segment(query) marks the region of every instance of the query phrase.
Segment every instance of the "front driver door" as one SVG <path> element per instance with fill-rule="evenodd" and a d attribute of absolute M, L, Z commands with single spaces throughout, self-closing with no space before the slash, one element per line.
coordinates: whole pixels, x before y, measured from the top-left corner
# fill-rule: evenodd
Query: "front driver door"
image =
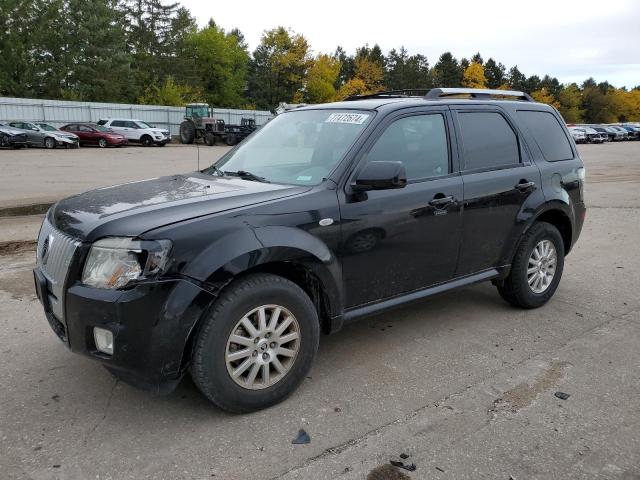
<path fill-rule="evenodd" d="M 461 230 L 461 202 L 463 193 L 462 180 L 457 170 L 455 152 L 449 137 L 452 126 L 447 108 L 434 107 L 397 115 L 383 123 L 372 135 L 359 157 L 358 166 L 347 182 L 341 202 L 342 241 L 340 250 L 342 259 L 346 309 L 396 296 L 449 280 L 453 276 L 456 266 Z M 406 167 L 408 184 L 401 189 L 352 192 L 349 186 L 363 165 L 370 161 L 401 161 Z"/>

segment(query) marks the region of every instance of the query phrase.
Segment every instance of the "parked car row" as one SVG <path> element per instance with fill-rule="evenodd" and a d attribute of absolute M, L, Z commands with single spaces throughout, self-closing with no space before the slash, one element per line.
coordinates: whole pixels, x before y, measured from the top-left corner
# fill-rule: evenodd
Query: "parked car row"
<path fill-rule="evenodd" d="M 149 147 L 154 145 L 163 146 L 171 141 L 171 136 L 169 130 L 157 128 L 145 122 L 135 119 L 120 119 L 111 118 L 100 120 L 96 123 L 86 122 L 78 122 L 70 123 L 59 128 L 44 122 L 11 121 L 6 123 L 0 123 L 0 147 L 10 148 L 39 147 L 50 149 L 58 147 L 75 148 L 82 146 L 91 145 L 104 148 L 111 146 L 119 147 L 131 143 L 138 143 L 144 146 Z"/>
<path fill-rule="evenodd" d="M 632 123 L 604 125 L 568 125 L 568 129 L 576 143 L 602 143 L 612 141 L 640 140 L 640 124 Z"/>

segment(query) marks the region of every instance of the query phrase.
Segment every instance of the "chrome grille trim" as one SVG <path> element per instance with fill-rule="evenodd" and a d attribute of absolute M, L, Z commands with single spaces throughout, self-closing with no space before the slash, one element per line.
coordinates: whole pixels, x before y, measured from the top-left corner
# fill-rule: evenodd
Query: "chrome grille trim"
<path fill-rule="evenodd" d="M 49 298 L 52 311 L 59 320 L 64 323 L 64 287 L 68 272 L 69 266 L 74 255 L 81 242 L 61 232 L 53 227 L 46 217 L 40 231 L 36 252 L 37 258 L 37 265 L 49 282 Z M 45 242 L 48 244 L 45 250 Z"/>

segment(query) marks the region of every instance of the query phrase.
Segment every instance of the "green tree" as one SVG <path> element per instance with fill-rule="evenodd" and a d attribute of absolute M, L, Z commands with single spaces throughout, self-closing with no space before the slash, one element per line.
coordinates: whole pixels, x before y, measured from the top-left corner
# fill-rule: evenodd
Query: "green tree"
<path fill-rule="evenodd" d="M 435 85 L 439 87 L 461 87 L 462 76 L 458 62 L 450 52 L 445 52 L 440 56 L 438 61 L 434 66 L 433 76 Z"/>
<path fill-rule="evenodd" d="M 420 54 L 409 56 L 407 51 L 403 46 L 398 50 L 392 49 L 387 56 L 386 61 L 386 69 L 385 82 L 387 87 L 392 90 L 409 89 L 423 89 L 430 88 L 432 84 L 428 61 L 426 57 Z"/>
<path fill-rule="evenodd" d="M 333 56 L 340 62 L 341 68 L 335 84 L 335 88 L 338 89 L 354 76 L 355 70 L 355 59 L 352 55 L 348 55 L 342 47 L 338 46 Z"/>
<path fill-rule="evenodd" d="M 526 77 L 523 73 L 519 71 L 517 65 L 510 69 L 507 77 L 508 85 L 511 89 L 521 91 L 526 91 Z"/>
<path fill-rule="evenodd" d="M 185 49 L 189 52 L 192 63 L 192 69 L 195 73 L 195 81 L 192 85 L 198 88 L 203 92 L 205 99 L 209 104 L 224 107 L 239 107 L 247 103 L 244 94 L 249 56 L 242 43 L 240 43 L 237 33 L 228 33 L 214 24 L 210 23 L 207 27 L 189 35 L 185 40 Z"/>
<path fill-rule="evenodd" d="M 145 92 L 138 100 L 139 103 L 149 105 L 158 105 L 183 106 L 188 103 L 197 102 L 201 101 L 203 94 L 199 89 L 195 89 L 189 86 L 177 84 L 171 76 L 168 76 L 160 87 L 153 85 L 147 88 Z"/>
<path fill-rule="evenodd" d="M 341 66 L 339 60 L 331 56 L 324 54 L 320 54 L 315 59 L 307 74 L 305 93 L 304 97 L 307 103 L 322 103 L 330 101 L 335 97 L 336 93 L 335 83 L 340 71 Z"/>
<path fill-rule="evenodd" d="M 496 63 L 494 59 L 490 58 L 485 62 L 484 69 L 485 76 L 487 80 L 487 84 L 488 88 L 495 89 L 499 88 L 506 83 L 506 76 L 505 74 L 506 70 L 505 66 L 501 63 Z"/>
<path fill-rule="evenodd" d="M 21 0 L 0 0 L 0 95 L 11 96 L 35 96 L 34 85 L 37 78 L 37 68 L 33 54 L 37 43 L 35 36 L 40 33 L 34 20 L 44 7 L 44 0 L 25 1 Z"/>
<path fill-rule="evenodd" d="M 258 108 L 272 109 L 281 102 L 291 102 L 303 86 L 307 71 L 311 63 L 310 51 L 308 43 L 305 37 L 290 31 L 281 26 L 263 33 L 260 45 L 256 48 L 249 66 L 249 90 L 250 96 Z"/>
<path fill-rule="evenodd" d="M 581 107 L 581 93 L 577 84 L 573 83 L 559 90 L 557 96 L 559 104 L 558 109 L 566 122 L 569 123 L 579 123 L 583 121 L 584 110 Z"/>

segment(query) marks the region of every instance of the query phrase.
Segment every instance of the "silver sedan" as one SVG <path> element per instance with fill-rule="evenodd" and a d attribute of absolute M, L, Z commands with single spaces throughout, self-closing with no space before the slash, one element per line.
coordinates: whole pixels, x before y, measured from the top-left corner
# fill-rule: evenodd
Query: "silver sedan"
<path fill-rule="evenodd" d="M 47 123 L 41 122 L 31 122 L 15 121 L 9 123 L 10 126 L 24 131 L 27 136 L 27 145 L 33 147 L 42 147 L 50 149 L 60 146 L 64 146 L 68 148 L 79 148 L 79 139 L 75 134 L 68 132 L 64 132 Z"/>

